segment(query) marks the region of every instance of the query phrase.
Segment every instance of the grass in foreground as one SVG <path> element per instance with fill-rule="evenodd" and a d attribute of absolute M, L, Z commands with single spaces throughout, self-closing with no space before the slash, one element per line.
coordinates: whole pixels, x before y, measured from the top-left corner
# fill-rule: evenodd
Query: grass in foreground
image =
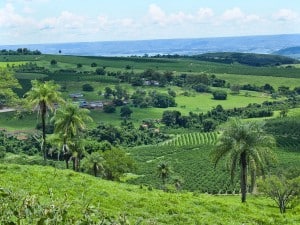
<path fill-rule="evenodd" d="M 118 217 L 119 214 L 126 213 L 130 221 L 142 220 L 142 224 L 228 224 L 232 225 L 239 224 L 300 224 L 300 207 L 288 211 L 285 215 L 281 215 L 271 200 L 262 197 L 250 196 L 246 204 L 240 203 L 240 196 L 215 196 L 204 194 L 197 194 L 188 192 L 184 193 L 168 193 L 158 190 L 149 190 L 148 188 L 101 180 L 88 175 L 77 173 L 67 170 L 60 170 L 48 167 L 2 164 L 0 167 L 0 187 L 10 189 L 15 192 L 25 192 L 39 196 L 40 202 L 45 202 L 50 201 L 49 193 L 54 194 L 52 200 L 58 201 L 65 198 L 70 205 L 68 215 L 75 217 L 79 215 L 87 205 L 93 206 L 99 209 L 105 214 Z"/>

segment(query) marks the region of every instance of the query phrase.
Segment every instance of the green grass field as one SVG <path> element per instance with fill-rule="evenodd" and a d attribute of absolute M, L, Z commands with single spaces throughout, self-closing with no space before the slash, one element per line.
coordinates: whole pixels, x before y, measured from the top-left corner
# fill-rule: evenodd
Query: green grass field
<path fill-rule="evenodd" d="M 227 81 L 231 84 L 235 84 L 242 85 L 248 84 L 255 85 L 259 87 L 266 85 L 264 84 L 269 84 L 275 88 L 275 90 L 277 90 L 279 86 L 289 86 L 292 91 L 294 87 L 296 87 L 300 85 L 299 80 L 300 76 L 299 74 L 299 78 L 290 78 L 274 77 L 261 76 L 249 75 L 247 76 L 239 74 L 217 74 L 217 78 L 223 79 Z"/>
<path fill-rule="evenodd" d="M 141 225 L 160 224 L 176 224 L 180 225 L 193 224 L 207 224 L 238 225 L 242 224 L 261 225 L 269 225 L 300 224 L 300 207 L 295 208 L 287 211 L 286 215 L 281 215 L 273 202 L 266 198 L 258 196 L 248 196 L 247 204 L 241 204 L 239 195 L 214 196 L 207 194 L 197 194 L 188 192 L 180 193 L 167 193 L 157 190 L 150 190 L 144 187 L 112 182 L 94 178 L 91 176 L 73 172 L 68 170 L 61 170 L 49 167 L 31 166 L 26 166 L 3 164 L 0 167 L 0 187 L 18 193 L 22 193 L 21 197 L 27 194 L 36 197 L 43 204 L 52 204 L 54 208 L 62 204 L 66 207 L 68 207 L 66 217 L 75 219 L 82 218 L 87 207 L 97 214 L 91 214 L 96 217 L 102 214 L 111 217 L 118 218 L 120 214 L 126 214 L 129 221 L 134 224 L 139 220 Z M 22 203 L 23 199 L 21 198 L 17 200 Z M 10 204 L 9 199 L 6 204 Z"/>

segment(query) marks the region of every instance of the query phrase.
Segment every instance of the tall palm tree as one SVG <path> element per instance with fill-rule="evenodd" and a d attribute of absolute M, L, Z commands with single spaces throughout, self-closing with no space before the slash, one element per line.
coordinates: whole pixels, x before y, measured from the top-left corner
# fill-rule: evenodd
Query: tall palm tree
<path fill-rule="evenodd" d="M 238 119 L 233 119 L 229 124 L 224 130 L 223 134 L 222 134 L 216 147 L 212 153 L 212 159 L 216 166 L 220 159 L 225 158 L 228 166 L 230 169 L 231 177 L 232 181 L 237 167 L 240 167 L 240 182 L 242 197 L 241 199 L 244 203 L 246 200 L 247 186 L 247 170 L 259 170 L 263 172 L 265 167 L 275 158 L 271 150 L 275 145 L 275 141 L 273 137 L 264 133 L 264 131 L 262 128 L 263 124 L 255 122 L 247 122 L 243 123 Z"/>
<path fill-rule="evenodd" d="M 60 86 L 56 84 L 52 81 L 41 82 L 37 80 L 33 80 L 32 82 L 31 80 L 32 87 L 25 95 L 27 103 L 31 106 L 33 106 L 34 111 L 35 110 L 37 109 L 39 114 L 41 115 L 42 127 L 42 139 L 43 141 L 42 146 L 42 150 L 44 158 L 45 161 L 47 157 L 46 146 L 46 118 L 47 112 L 49 109 L 52 113 L 55 109 L 55 104 L 60 103 L 64 102 L 64 101 L 61 96 L 61 94 L 58 90 Z"/>
<path fill-rule="evenodd" d="M 95 177 L 97 177 L 99 171 L 103 173 L 104 171 L 104 164 L 105 160 L 102 156 L 100 152 L 93 152 L 93 153 L 86 155 L 82 162 L 84 167 L 90 171 L 91 170 L 92 170 Z"/>
<path fill-rule="evenodd" d="M 164 186 L 166 182 L 166 180 L 169 176 L 171 172 L 171 169 L 169 165 L 167 165 L 169 164 L 165 162 L 161 162 L 158 166 L 157 169 L 158 175 L 162 180 Z"/>
<path fill-rule="evenodd" d="M 57 110 L 51 121 L 54 121 L 54 133 L 55 133 L 62 137 L 63 145 L 63 153 L 65 157 L 66 165 L 68 169 L 68 162 L 70 158 L 76 159 L 80 158 L 81 152 L 82 147 L 80 143 L 80 136 L 86 128 L 86 122 L 92 121 L 92 118 L 88 115 L 90 110 L 81 108 L 76 104 L 69 102 Z M 71 155 L 70 149 L 73 153 Z M 73 162 L 77 162 L 74 159 Z"/>

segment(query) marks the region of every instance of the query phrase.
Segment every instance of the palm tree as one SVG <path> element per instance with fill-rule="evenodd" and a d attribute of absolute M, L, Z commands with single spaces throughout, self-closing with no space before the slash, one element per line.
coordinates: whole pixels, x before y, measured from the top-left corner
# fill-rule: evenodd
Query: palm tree
<path fill-rule="evenodd" d="M 57 90 L 59 89 L 59 85 L 55 84 L 54 81 L 50 81 L 42 82 L 35 80 L 31 81 L 32 87 L 25 95 L 26 99 L 30 106 L 33 106 L 33 108 L 38 110 L 38 112 L 41 116 L 42 124 L 42 150 L 44 158 L 45 161 L 47 157 L 46 146 L 46 116 L 48 108 L 52 113 L 55 109 L 55 107 L 57 103 L 61 103 L 65 101 L 61 98 L 61 93 Z"/>
<path fill-rule="evenodd" d="M 54 133 L 62 137 L 63 146 L 62 150 L 65 157 L 66 165 L 68 169 L 68 163 L 71 156 L 76 160 L 81 157 L 82 149 L 82 142 L 80 142 L 80 134 L 85 130 L 86 126 L 86 122 L 92 121 L 92 119 L 89 115 L 89 110 L 81 108 L 76 104 L 69 102 L 57 110 L 56 113 L 50 121 L 54 121 Z M 73 153 L 71 155 L 70 149 Z M 74 163 L 77 162 L 73 160 Z"/>
<path fill-rule="evenodd" d="M 158 174 L 158 175 L 162 180 L 164 186 L 166 182 L 166 180 L 169 176 L 171 172 L 170 166 L 166 163 L 165 162 L 161 162 L 158 166 L 157 170 Z"/>
<path fill-rule="evenodd" d="M 231 179 L 233 180 L 237 167 L 240 167 L 240 182 L 242 197 L 242 202 L 246 202 L 247 182 L 247 170 L 249 169 L 256 172 L 258 170 L 264 172 L 264 168 L 270 163 L 274 156 L 271 150 L 275 145 L 275 141 L 273 137 L 264 133 L 261 123 L 253 122 L 247 122 L 243 123 L 238 119 L 230 121 L 229 126 L 225 127 L 224 131 L 219 140 L 219 142 L 215 148 L 212 153 L 212 159 L 216 166 L 220 159 L 225 158 L 231 173 Z M 254 176 L 255 174 L 251 175 Z"/>
<path fill-rule="evenodd" d="M 84 167 L 90 171 L 91 170 L 92 170 L 95 177 L 97 177 L 99 171 L 103 173 L 104 171 L 104 164 L 105 160 L 104 159 L 99 152 L 93 152 L 93 153 L 86 155 L 82 162 Z"/>

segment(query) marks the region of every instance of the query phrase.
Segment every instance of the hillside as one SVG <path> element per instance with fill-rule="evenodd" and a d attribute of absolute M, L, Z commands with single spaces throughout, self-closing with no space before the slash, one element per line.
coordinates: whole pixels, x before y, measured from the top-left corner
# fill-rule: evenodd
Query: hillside
<path fill-rule="evenodd" d="M 66 222 L 63 224 L 75 224 L 75 220 L 87 218 L 93 218 L 95 222 L 101 215 L 106 215 L 106 218 L 111 217 L 118 219 L 120 214 L 125 214 L 129 224 L 218 224 L 226 225 L 251 224 L 300 224 L 300 207 L 288 211 L 285 216 L 282 216 L 271 200 L 262 197 L 250 196 L 246 204 L 242 204 L 238 195 L 228 195 L 216 196 L 186 192 L 180 193 L 169 193 L 144 187 L 112 182 L 93 178 L 93 177 L 68 170 L 59 170 L 51 167 L 29 166 L 2 164 L 0 168 L 1 177 L 0 182 L 1 203 L 0 207 L 9 206 L 14 203 L 16 207 L 24 206 L 25 195 L 27 200 L 26 206 L 31 205 L 31 220 L 34 221 L 35 205 L 47 205 L 51 204 L 53 208 L 64 208 L 65 221 L 72 221 L 72 223 Z M 19 197 L 15 203 L 11 202 L 13 193 L 18 194 Z M 24 217 L 21 221 L 25 224 L 34 224 L 28 222 L 29 220 Z M 3 222 L 5 214 L 1 214 L 0 218 Z M 1 213 L 7 212 L 9 207 L 5 207 L 5 211 Z M 139 220 L 141 223 L 134 223 Z M 59 209 L 55 212 L 59 214 Z M 12 193 L 8 192 L 8 188 Z"/>
<path fill-rule="evenodd" d="M 281 49 L 273 53 L 276 54 L 282 55 L 295 58 L 299 59 L 300 57 L 300 46 L 296 46 L 294 47 L 290 47 Z"/>
<path fill-rule="evenodd" d="M 208 53 L 196 56 L 194 56 L 194 58 L 205 61 L 214 62 L 225 63 L 227 64 L 238 63 L 246 65 L 259 67 L 264 66 L 274 66 L 284 64 L 292 64 L 297 62 L 297 60 L 284 56 L 277 55 L 263 54 L 242 53 L 234 52 L 220 52 L 218 53 Z"/>

